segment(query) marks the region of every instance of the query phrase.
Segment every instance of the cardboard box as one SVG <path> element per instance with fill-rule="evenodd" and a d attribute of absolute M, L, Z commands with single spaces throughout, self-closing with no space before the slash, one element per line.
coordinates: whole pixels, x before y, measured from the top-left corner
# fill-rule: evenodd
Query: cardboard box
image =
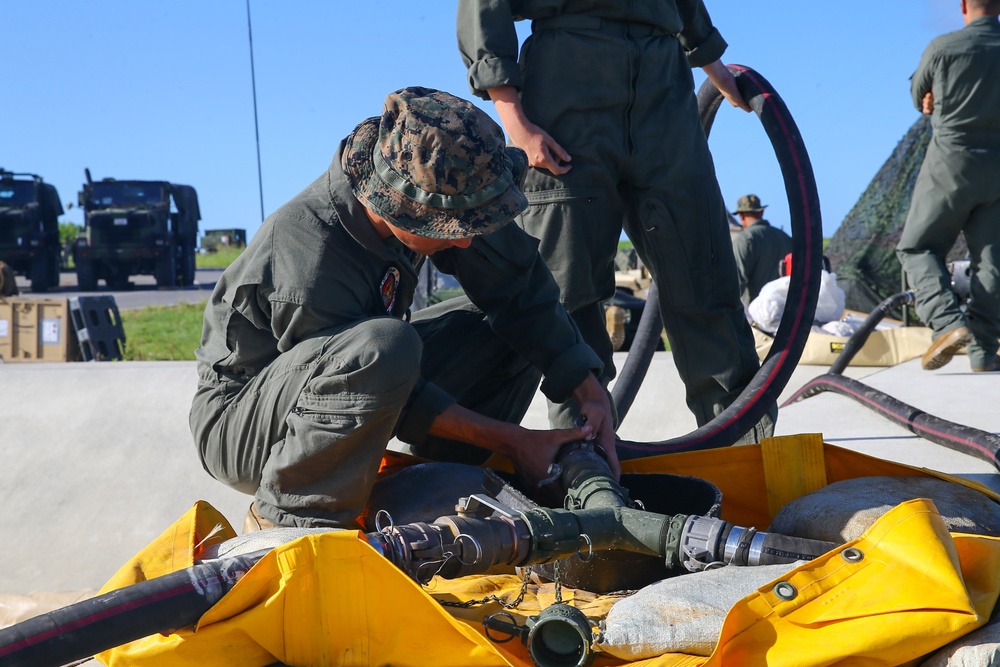
<path fill-rule="evenodd" d="M 48 299 L 11 297 L 0 300 L 0 359 L 3 363 L 24 362 L 56 362 L 79 361 L 80 353 L 76 334 L 71 322 L 67 299 Z"/>
<path fill-rule="evenodd" d="M 872 331 L 865 343 L 850 361 L 849 366 L 892 366 L 920 356 L 927 350 L 931 343 L 931 329 L 925 327 L 911 326 Z M 799 365 L 832 365 L 838 358 L 850 338 L 812 332 L 809 336 L 799 361 Z M 774 338 L 753 328 L 759 359 L 764 360 L 769 352 Z"/>

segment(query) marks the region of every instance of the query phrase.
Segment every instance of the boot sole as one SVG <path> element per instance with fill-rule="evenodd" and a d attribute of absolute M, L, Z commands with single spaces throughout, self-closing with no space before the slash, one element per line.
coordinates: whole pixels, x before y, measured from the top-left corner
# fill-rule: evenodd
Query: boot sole
<path fill-rule="evenodd" d="M 972 341 L 973 337 L 972 333 L 967 331 L 966 333 L 960 335 L 952 341 L 947 343 L 941 348 L 937 350 L 928 358 L 926 355 L 922 360 L 922 366 L 924 370 L 935 370 L 944 366 L 964 347 Z M 952 335 L 952 331 L 944 335 L 946 338 Z"/>

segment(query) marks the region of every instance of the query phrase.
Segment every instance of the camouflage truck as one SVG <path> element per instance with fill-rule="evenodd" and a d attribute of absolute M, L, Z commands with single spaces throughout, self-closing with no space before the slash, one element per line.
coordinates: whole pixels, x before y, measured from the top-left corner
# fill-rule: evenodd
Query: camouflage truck
<path fill-rule="evenodd" d="M 221 248 L 246 248 L 246 229 L 233 229 L 223 229 L 205 230 L 204 234 L 201 240 L 201 249 L 206 252 L 211 253 L 216 252 Z"/>
<path fill-rule="evenodd" d="M 192 285 L 195 277 L 195 260 L 200 213 L 195 189 L 190 186 L 158 181 L 119 180 L 108 178 L 93 182 L 87 170 L 87 181 L 79 195 L 79 202 L 85 213 L 85 228 L 75 245 L 73 252 L 79 286 L 82 291 L 94 291 L 102 278 L 110 289 L 123 289 L 129 286 L 128 278 L 133 275 L 153 275 L 159 288 Z"/>
<path fill-rule="evenodd" d="M 35 174 L 9 172 L 0 168 L 0 258 L 14 274 L 26 276 L 31 282 L 31 292 L 44 292 L 59 284 L 61 246 L 59 237 L 58 218 L 64 211 L 56 188 Z"/>

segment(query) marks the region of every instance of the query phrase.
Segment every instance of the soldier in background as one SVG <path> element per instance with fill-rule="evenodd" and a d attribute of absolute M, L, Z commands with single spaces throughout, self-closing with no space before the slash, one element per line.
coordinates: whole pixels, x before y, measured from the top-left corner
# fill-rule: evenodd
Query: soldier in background
<path fill-rule="evenodd" d="M 780 277 L 780 264 L 792 250 L 792 239 L 783 230 L 773 227 L 762 216 L 767 205 L 762 205 L 758 196 L 752 193 L 738 198 L 737 207 L 733 214 L 737 216 L 744 230 L 734 236 L 733 245 L 739 276 L 741 297 L 747 305 L 759 294 L 764 285 Z"/>
<path fill-rule="evenodd" d="M 934 341 L 921 360 L 924 370 L 941 368 L 968 343 L 968 356 L 973 372 L 1000 371 L 1000 358 L 997 354 L 1000 331 L 1000 84 L 1000 0 L 961 0 L 965 28 L 935 38 L 926 49 L 910 84 L 914 106 L 931 117 L 933 135 L 916 182 L 909 212 L 896 252 L 916 297 L 915 310 L 923 322 L 933 330 Z M 970 295 L 967 314 L 962 313 L 944 260 L 961 232 L 965 235 L 971 258 Z"/>

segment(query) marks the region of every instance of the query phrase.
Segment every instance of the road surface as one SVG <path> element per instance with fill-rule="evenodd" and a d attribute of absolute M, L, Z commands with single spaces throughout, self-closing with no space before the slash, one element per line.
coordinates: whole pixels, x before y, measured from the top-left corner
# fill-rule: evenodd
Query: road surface
<path fill-rule="evenodd" d="M 82 296 L 112 295 L 119 310 L 137 309 L 149 306 L 167 306 L 182 303 L 202 303 L 207 301 L 223 269 L 200 269 L 196 271 L 194 284 L 188 287 L 169 289 L 158 289 L 152 276 L 139 275 L 130 277 L 131 290 L 112 291 L 100 281 L 97 292 L 82 292 L 78 290 L 75 272 L 61 272 L 59 286 L 44 293 L 34 293 L 30 291 L 30 281 L 21 276 L 16 277 L 21 297 L 56 298 L 67 298 Z"/>

